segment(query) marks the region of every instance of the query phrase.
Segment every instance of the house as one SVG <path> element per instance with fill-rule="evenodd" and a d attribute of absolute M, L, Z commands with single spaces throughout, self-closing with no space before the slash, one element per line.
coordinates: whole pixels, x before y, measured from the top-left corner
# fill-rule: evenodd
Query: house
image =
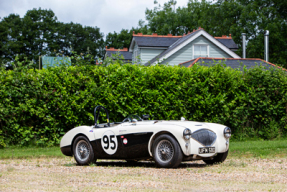
<path fill-rule="evenodd" d="M 148 66 L 149 65 L 160 64 L 179 65 L 187 67 L 190 67 L 197 63 L 201 65 L 214 64 L 221 60 L 228 66 L 234 68 L 238 68 L 245 65 L 249 68 L 259 64 L 262 64 L 268 67 L 274 65 L 261 59 L 243 59 L 234 52 L 238 50 L 238 47 L 232 38 L 231 34 L 228 36 L 224 35 L 221 37 L 213 37 L 202 28 L 199 28 L 181 36 L 173 36 L 172 34 L 164 35 L 158 35 L 155 33 L 151 35 L 144 35 L 141 33 L 133 34 L 129 49 L 125 48 L 122 50 L 118 50 L 118 54 L 122 54 L 125 59 L 131 59 L 132 63 L 136 63 Z M 109 49 L 106 49 L 106 56 L 110 55 L 116 51 L 113 47 Z"/>
<path fill-rule="evenodd" d="M 132 62 L 132 53 L 127 50 L 129 49 L 125 48 L 121 49 L 116 49 L 112 47 L 108 49 L 106 45 L 106 53 L 104 59 L 108 58 L 106 57 L 112 57 L 110 58 L 117 59 L 113 56 L 115 55 L 119 55 L 123 56 L 123 58 L 119 57 L 118 57 L 119 59 L 124 61 L 124 62 L 128 63 Z"/>

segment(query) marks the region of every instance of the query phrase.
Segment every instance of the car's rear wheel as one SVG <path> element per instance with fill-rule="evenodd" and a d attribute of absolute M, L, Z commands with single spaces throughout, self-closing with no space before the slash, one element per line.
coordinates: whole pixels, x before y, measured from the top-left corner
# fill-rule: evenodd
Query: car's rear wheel
<path fill-rule="evenodd" d="M 218 164 L 224 162 L 228 155 L 228 151 L 230 150 L 225 151 L 227 152 L 222 153 L 218 153 L 213 159 L 209 160 L 202 160 L 207 164 L 212 164 L 210 165 L 214 164 Z"/>
<path fill-rule="evenodd" d="M 73 151 L 74 157 L 76 161 L 79 165 L 88 165 L 95 162 L 96 161 L 94 155 L 93 149 L 89 141 L 86 137 L 82 136 L 78 136 L 75 140 L 73 146 Z"/>
<path fill-rule="evenodd" d="M 152 148 L 153 157 L 157 166 L 159 167 L 168 168 L 173 168 L 178 167 L 182 160 L 183 156 L 182 152 L 178 143 L 172 136 L 165 134 L 158 136 L 153 143 Z"/>

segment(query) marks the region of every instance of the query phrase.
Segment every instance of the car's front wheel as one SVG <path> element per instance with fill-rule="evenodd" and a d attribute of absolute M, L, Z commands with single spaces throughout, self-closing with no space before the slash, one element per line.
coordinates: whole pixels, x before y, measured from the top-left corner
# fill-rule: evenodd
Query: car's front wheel
<path fill-rule="evenodd" d="M 168 168 L 173 168 L 178 167 L 182 160 L 183 156 L 182 152 L 178 143 L 172 136 L 165 134 L 158 136 L 153 143 L 152 148 L 153 157 L 157 166 L 159 167 Z"/>
<path fill-rule="evenodd" d="M 209 160 L 202 160 L 207 164 L 218 164 L 224 162 L 228 155 L 228 151 L 230 150 L 225 151 L 227 152 L 222 153 L 218 153 L 213 159 Z"/>
<path fill-rule="evenodd" d="M 76 161 L 79 165 L 88 165 L 96 161 L 94 155 L 93 149 L 89 141 L 86 137 L 82 136 L 78 136 L 75 140 L 73 146 L 73 151 L 74 157 Z"/>

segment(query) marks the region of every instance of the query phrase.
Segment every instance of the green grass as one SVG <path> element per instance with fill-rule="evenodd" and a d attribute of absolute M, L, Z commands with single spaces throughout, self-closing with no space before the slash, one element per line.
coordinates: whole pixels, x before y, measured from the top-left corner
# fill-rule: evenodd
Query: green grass
<path fill-rule="evenodd" d="M 18 147 L 12 146 L 14 147 L 9 147 L 2 149 L 0 149 L 0 159 L 11 159 L 16 158 L 14 159 L 30 158 L 49 157 L 64 157 L 64 156 L 61 152 L 60 147 L 48 147 L 44 148 L 34 147 Z"/>
<path fill-rule="evenodd" d="M 229 158 L 235 157 L 233 158 L 251 158 L 255 157 L 266 158 L 287 157 L 287 140 L 276 140 L 272 141 L 230 141 Z M 0 149 L 0 159 L 17 159 L 28 158 L 51 157 L 57 157 L 61 158 L 65 157 L 61 152 L 60 147 L 48 147 L 44 148 L 32 147 L 12 147 L 7 147 L 9 148 Z"/>
<path fill-rule="evenodd" d="M 287 140 L 275 140 L 273 141 L 242 141 L 230 142 L 230 146 L 229 153 L 230 157 L 245 157 L 243 158 L 250 157 L 271 158 L 282 157 L 287 157 Z"/>

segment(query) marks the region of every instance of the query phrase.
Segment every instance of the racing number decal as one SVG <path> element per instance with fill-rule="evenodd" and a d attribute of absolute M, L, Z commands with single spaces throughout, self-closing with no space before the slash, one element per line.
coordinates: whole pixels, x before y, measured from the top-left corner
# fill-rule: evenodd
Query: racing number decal
<path fill-rule="evenodd" d="M 116 136 L 114 132 L 110 130 L 105 132 L 104 133 L 101 140 L 101 144 L 103 149 L 107 154 L 112 155 L 117 151 L 118 144 Z"/>
<path fill-rule="evenodd" d="M 106 135 L 104 135 L 103 138 L 103 143 L 107 145 L 103 147 L 105 148 L 103 149 L 107 149 L 105 150 L 109 149 L 110 144 L 109 143 L 113 144 L 113 147 L 112 144 L 110 148 L 113 150 L 115 150 L 116 146 L 115 141 L 114 142 L 115 135 L 110 135 L 110 137 L 109 137 Z"/>

